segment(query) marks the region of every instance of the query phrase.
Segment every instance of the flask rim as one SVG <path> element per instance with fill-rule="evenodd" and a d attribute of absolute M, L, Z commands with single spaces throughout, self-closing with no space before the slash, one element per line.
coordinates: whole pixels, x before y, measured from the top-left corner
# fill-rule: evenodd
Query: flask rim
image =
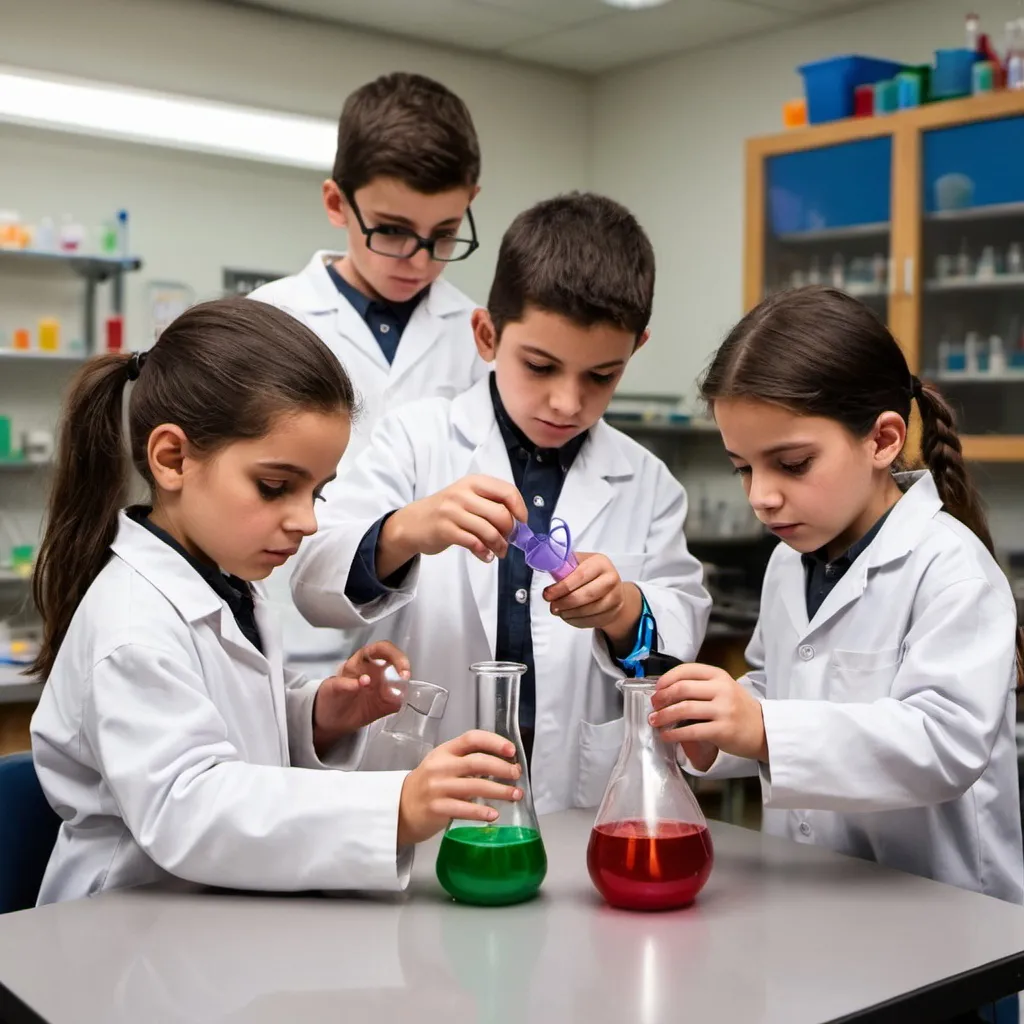
<path fill-rule="evenodd" d="M 619 680 L 616 684 L 616 686 L 622 694 L 630 693 L 647 693 L 654 694 L 660 676 L 651 676 L 653 677 L 629 678 L 624 678 Z"/>
<path fill-rule="evenodd" d="M 504 675 L 516 673 L 524 673 L 528 670 L 526 664 L 508 661 L 484 661 L 475 663 L 470 666 L 470 671 L 475 674 L 494 675 Z"/>

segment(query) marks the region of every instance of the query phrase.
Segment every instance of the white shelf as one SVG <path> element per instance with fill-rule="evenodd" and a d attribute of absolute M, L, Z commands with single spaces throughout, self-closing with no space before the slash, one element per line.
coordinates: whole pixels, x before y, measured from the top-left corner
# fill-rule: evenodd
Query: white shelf
<path fill-rule="evenodd" d="M 1020 370 L 1010 370 L 1000 374 L 994 374 L 979 371 L 967 372 L 944 372 L 937 376 L 938 382 L 950 384 L 964 383 L 981 384 L 1015 384 L 1024 383 L 1024 369 Z"/>
<path fill-rule="evenodd" d="M 1003 274 L 990 278 L 963 278 L 933 279 L 925 282 L 925 290 L 931 292 L 980 292 L 996 290 L 1008 290 L 1024 288 L 1024 274 Z"/>
<path fill-rule="evenodd" d="M 774 236 L 775 240 L 781 243 L 789 245 L 800 244 L 811 244 L 878 237 L 882 237 L 888 234 L 890 230 L 890 222 L 878 222 L 843 227 L 819 229 L 779 234 Z"/>
<path fill-rule="evenodd" d="M 0 585 L 29 585 L 31 582 L 31 576 L 27 577 L 22 576 L 10 569 L 0 569 Z"/>
<path fill-rule="evenodd" d="M 0 265 L 5 264 L 12 268 L 23 269 L 28 272 L 61 273 L 73 272 L 86 277 L 104 280 L 112 275 L 139 270 L 142 261 L 136 257 L 109 257 L 98 254 L 53 252 L 28 249 L 0 249 Z"/>
<path fill-rule="evenodd" d="M 0 473 L 7 472 L 26 472 L 46 470 L 52 467 L 53 463 L 51 459 L 44 462 L 34 462 L 26 460 L 4 460 L 0 459 Z"/>
<path fill-rule="evenodd" d="M 75 353 L 64 350 L 56 352 L 44 352 L 37 350 L 20 350 L 8 348 L 0 348 L 0 360 L 33 362 L 40 363 L 48 362 L 57 363 L 81 363 L 86 358 L 84 353 Z"/>
<path fill-rule="evenodd" d="M 1024 217 L 1024 201 L 1011 203 L 969 207 L 962 209 L 936 212 L 926 215 L 926 220 L 932 222 L 962 222 L 981 221 L 1011 217 Z"/>

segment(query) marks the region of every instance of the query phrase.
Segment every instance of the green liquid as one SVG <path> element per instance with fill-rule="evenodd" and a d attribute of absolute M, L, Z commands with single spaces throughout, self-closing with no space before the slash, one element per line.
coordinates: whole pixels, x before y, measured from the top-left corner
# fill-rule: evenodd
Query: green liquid
<path fill-rule="evenodd" d="M 547 871 L 547 859 L 540 833 L 536 830 L 514 826 L 482 827 L 467 826 L 450 829 L 443 838 L 436 863 L 437 878 L 447 892 L 457 900 L 473 904 L 494 906 L 516 903 L 532 898 L 538 891 Z"/>

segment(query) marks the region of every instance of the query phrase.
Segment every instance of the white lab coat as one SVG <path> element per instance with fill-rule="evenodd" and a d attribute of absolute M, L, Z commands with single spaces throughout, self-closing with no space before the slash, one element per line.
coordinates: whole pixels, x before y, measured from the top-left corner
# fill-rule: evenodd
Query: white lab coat
<path fill-rule="evenodd" d="M 265 657 L 244 637 L 226 603 L 176 551 L 122 513 L 112 555 L 78 608 L 31 722 L 33 753 L 42 788 L 63 821 L 40 891 L 40 904 L 76 898 L 100 891 L 175 878 L 216 886 L 276 890 L 371 888 L 397 890 L 407 882 L 410 856 L 396 857 L 398 804 L 405 773 L 363 773 L 325 770 L 312 745 L 312 704 L 319 681 L 285 674 L 275 625 L 257 588 L 256 611 Z M 365 731 L 337 746 L 335 766 L 357 763 L 365 743 Z"/>
<path fill-rule="evenodd" d="M 354 458 L 366 444 L 377 421 L 383 413 L 413 400 L 437 396 L 453 398 L 487 374 L 487 367 L 476 351 L 470 320 L 475 304 L 453 285 L 441 278 L 433 283 L 403 332 L 393 364 L 389 365 L 369 327 L 335 285 L 327 273 L 326 264 L 342 257 L 343 253 L 318 250 L 300 273 L 260 286 L 250 297 L 279 307 L 310 326 L 338 358 L 353 381 L 362 404 L 343 463 Z M 287 563 L 273 572 L 266 586 L 281 618 L 286 658 L 291 665 L 322 671 L 338 659 L 343 643 L 335 630 L 314 629 L 292 606 L 289 583 L 293 563 Z"/>
<path fill-rule="evenodd" d="M 740 681 L 761 700 L 770 765 L 721 754 L 707 775 L 732 776 L 761 772 L 765 831 L 1018 903 L 1024 899 L 1024 875 L 1015 736 L 1015 606 L 1005 575 L 972 532 L 944 511 L 932 477 L 925 473 L 904 475 L 899 482 L 908 488 L 874 539 L 808 622 L 802 556 L 782 543 L 771 556 L 763 587 L 760 620 L 746 657 L 753 670 Z"/>
<path fill-rule="evenodd" d="M 374 624 L 373 636 L 390 638 L 408 652 L 416 676 L 447 687 L 451 692 L 441 729 L 447 739 L 475 726 L 475 697 L 468 665 L 495 655 L 498 594 L 498 562 L 485 563 L 458 546 L 437 555 L 416 559 L 403 587 L 366 605 L 355 607 L 344 594 L 351 565 L 364 532 L 382 515 L 440 490 L 471 473 L 514 481 L 486 379 L 453 401 L 434 399 L 408 405 L 382 420 L 369 447 L 328 490 L 319 534 L 305 543 L 292 576 L 296 605 L 311 621 L 355 630 L 351 642 L 363 635 L 358 628 Z M 568 473 L 553 514 L 570 524 L 575 550 L 606 553 L 624 580 L 640 583 L 658 623 L 661 650 L 692 660 L 702 643 L 710 607 L 699 563 L 688 553 L 683 534 L 687 496 L 664 464 L 635 442 L 602 421 L 595 425 Z M 533 793 L 538 814 L 599 802 L 622 739 L 621 700 L 614 683 L 624 674 L 609 657 L 603 636 L 592 630 L 579 630 L 552 615 L 541 593 L 553 580 L 536 572 L 529 597 L 536 676 L 536 720 L 532 767 Z"/>

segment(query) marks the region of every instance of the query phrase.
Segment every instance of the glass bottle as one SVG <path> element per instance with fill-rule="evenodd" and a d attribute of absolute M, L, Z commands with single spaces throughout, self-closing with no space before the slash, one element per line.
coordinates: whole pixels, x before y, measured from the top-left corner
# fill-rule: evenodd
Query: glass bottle
<path fill-rule="evenodd" d="M 477 727 L 509 739 L 515 746 L 514 760 L 525 769 L 516 784 L 524 793 L 519 801 L 482 801 L 499 812 L 499 818 L 488 822 L 455 819 L 450 823 L 443 837 L 436 864 L 437 878 L 447 892 L 457 900 L 468 903 L 494 906 L 521 902 L 536 895 L 546 874 L 547 860 L 534 808 L 518 721 L 520 684 L 526 665 L 508 662 L 481 662 L 473 665 L 477 699 Z"/>
<path fill-rule="evenodd" d="M 690 905 L 706 882 L 713 866 L 713 850 L 706 820 L 676 761 L 675 745 L 663 742 L 648 721 L 657 678 L 623 680 L 617 684 L 624 697 L 625 734 L 622 747 L 601 803 L 588 845 L 587 860 L 589 873 L 596 888 L 610 905 L 631 910 L 664 910 Z"/>
<path fill-rule="evenodd" d="M 445 710 L 449 694 L 447 690 L 435 684 L 414 680 L 402 684 L 406 691 L 402 706 L 399 710 L 385 719 L 382 729 L 372 740 L 360 766 L 360 770 L 381 771 L 410 771 L 418 766 L 423 759 L 437 744 L 439 726 Z"/>

